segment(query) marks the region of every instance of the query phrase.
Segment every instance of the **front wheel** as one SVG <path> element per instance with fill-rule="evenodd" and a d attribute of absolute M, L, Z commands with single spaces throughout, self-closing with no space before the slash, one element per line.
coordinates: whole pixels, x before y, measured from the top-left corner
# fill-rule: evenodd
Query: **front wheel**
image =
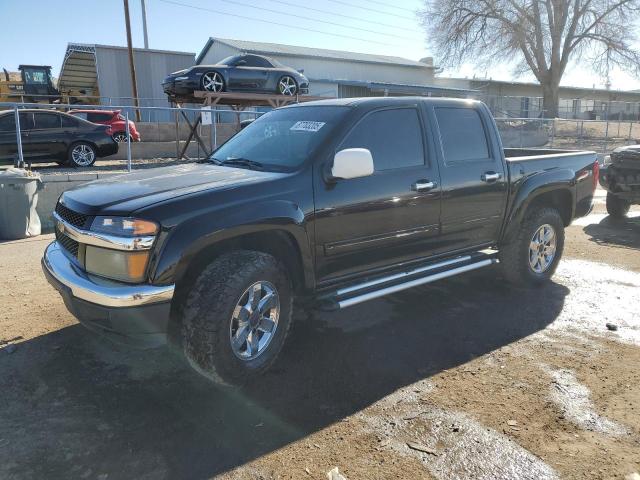
<path fill-rule="evenodd" d="M 91 144 L 84 142 L 75 143 L 69 150 L 68 157 L 68 162 L 71 166 L 78 167 L 88 167 L 94 164 L 97 157 L 95 148 Z"/>
<path fill-rule="evenodd" d="M 552 208 L 539 208 L 528 214 L 520 227 L 518 232 L 513 240 L 500 248 L 499 256 L 502 272 L 506 279 L 514 283 L 526 285 L 541 285 L 552 277 L 557 267 L 563 251 L 564 243 L 564 223 L 558 211 Z"/>
<path fill-rule="evenodd" d="M 208 266 L 197 278 L 187 298 L 182 317 L 182 343 L 185 356 L 191 365 L 199 372 L 216 383 L 242 384 L 260 377 L 275 361 L 282 348 L 291 324 L 293 295 L 290 281 L 284 266 L 272 256 L 265 253 L 252 251 L 236 251 L 221 256 Z"/>
<path fill-rule="evenodd" d="M 215 71 L 211 71 L 203 74 L 201 78 L 201 89 L 208 92 L 217 93 L 223 92 L 225 87 L 224 80 L 221 74 Z"/>
<path fill-rule="evenodd" d="M 606 203 L 606 207 L 608 214 L 615 218 L 624 218 L 630 210 L 630 203 L 626 200 L 620 198 L 610 192 L 607 192 Z"/>

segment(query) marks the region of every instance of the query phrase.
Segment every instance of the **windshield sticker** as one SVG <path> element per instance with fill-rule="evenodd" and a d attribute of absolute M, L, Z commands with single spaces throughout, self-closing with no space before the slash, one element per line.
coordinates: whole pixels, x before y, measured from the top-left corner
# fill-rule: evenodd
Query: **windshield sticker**
<path fill-rule="evenodd" d="M 299 131 L 316 132 L 320 130 L 325 124 L 325 122 L 307 121 L 298 121 L 289 129 L 292 131 Z"/>

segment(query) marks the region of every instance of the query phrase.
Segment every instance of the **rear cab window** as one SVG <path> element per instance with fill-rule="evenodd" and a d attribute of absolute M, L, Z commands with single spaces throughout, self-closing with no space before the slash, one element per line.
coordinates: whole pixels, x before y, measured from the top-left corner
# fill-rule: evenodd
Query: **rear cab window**
<path fill-rule="evenodd" d="M 436 107 L 435 111 L 445 163 L 452 164 L 463 162 L 486 161 L 491 159 L 487 137 L 483 122 L 477 109 L 462 107 Z"/>
<path fill-rule="evenodd" d="M 338 150 L 350 148 L 367 148 L 371 153 L 373 158 L 375 171 L 383 171 L 409 167 L 423 166 L 425 162 L 423 136 L 419 115 L 417 109 L 412 107 L 402 107 L 375 111 L 366 115 L 356 125 L 342 142 Z"/>

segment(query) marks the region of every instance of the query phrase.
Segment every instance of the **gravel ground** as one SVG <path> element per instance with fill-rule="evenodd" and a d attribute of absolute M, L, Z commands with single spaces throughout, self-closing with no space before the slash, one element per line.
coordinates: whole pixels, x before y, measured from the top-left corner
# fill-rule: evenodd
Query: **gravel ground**
<path fill-rule="evenodd" d="M 601 198 L 593 214 L 568 228 L 565 255 L 554 281 L 541 289 L 521 290 L 505 285 L 490 268 L 404 292 L 333 314 L 298 312 L 291 338 L 274 370 L 242 390 L 218 389 L 189 370 L 177 354 L 168 349 L 132 350 L 102 340 L 79 326 L 41 274 L 39 260 L 52 235 L 0 244 L 0 399 L 0 479 L 66 478 L 113 479 L 209 478 L 242 479 L 323 479 L 334 466 L 348 479 L 483 479 L 624 478 L 640 469 L 640 208 L 635 207 L 627 221 L 612 221 L 604 212 Z M 618 331 L 607 331 L 606 322 L 617 324 Z"/>

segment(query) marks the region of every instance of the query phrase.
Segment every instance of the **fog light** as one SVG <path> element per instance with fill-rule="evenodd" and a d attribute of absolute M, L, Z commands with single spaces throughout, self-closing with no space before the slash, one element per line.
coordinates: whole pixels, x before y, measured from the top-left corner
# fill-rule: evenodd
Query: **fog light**
<path fill-rule="evenodd" d="M 134 283 L 142 282 L 145 278 L 146 268 L 149 256 L 149 251 L 131 252 L 121 251 L 108 249 L 87 245 L 85 255 L 85 268 L 87 272 L 108 278 L 125 282 Z"/>

